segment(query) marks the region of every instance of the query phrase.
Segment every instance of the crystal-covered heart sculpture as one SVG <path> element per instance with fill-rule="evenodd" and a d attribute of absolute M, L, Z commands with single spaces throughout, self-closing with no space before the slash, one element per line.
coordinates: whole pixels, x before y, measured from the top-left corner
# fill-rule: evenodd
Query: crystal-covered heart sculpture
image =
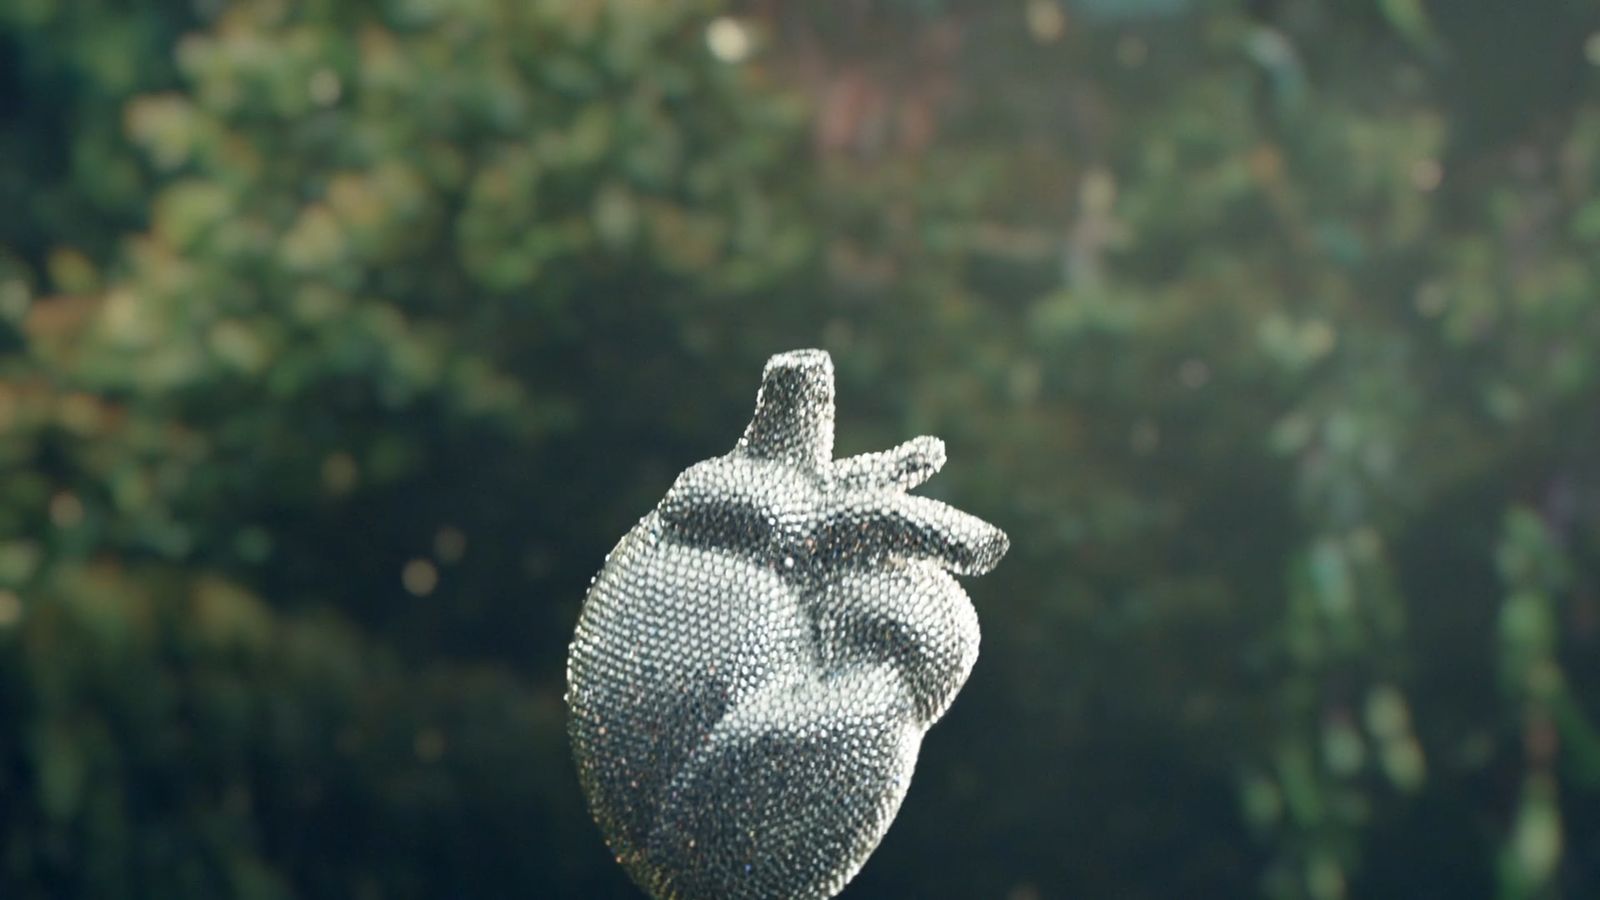
<path fill-rule="evenodd" d="M 855 875 L 886 832 L 908 788 L 922 736 L 950 705 L 976 660 L 980 633 L 975 611 L 952 574 L 980 574 L 994 567 L 1009 545 L 1000 529 L 939 502 L 906 493 L 943 466 L 943 442 L 923 436 L 884 452 L 833 460 L 834 382 L 831 358 L 823 351 L 803 350 L 772 356 L 765 368 L 753 418 L 732 453 L 693 465 L 611 552 L 585 599 L 568 661 L 570 732 L 583 790 L 609 845 L 634 880 L 658 900 L 713 900 L 832 897 Z"/>

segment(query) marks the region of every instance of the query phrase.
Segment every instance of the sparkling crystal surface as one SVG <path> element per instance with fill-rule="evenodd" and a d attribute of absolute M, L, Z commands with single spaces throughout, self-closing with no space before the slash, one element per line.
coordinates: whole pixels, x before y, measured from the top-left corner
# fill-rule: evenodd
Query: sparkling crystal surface
<path fill-rule="evenodd" d="M 570 732 L 583 790 L 609 845 L 634 880 L 658 899 L 823 898 L 836 895 L 876 848 L 905 796 L 923 735 L 948 707 L 974 665 L 980 640 L 976 613 L 952 574 L 981 574 L 996 565 L 1009 544 L 1000 529 L 942 503 L 906 493 L 939 470 L 945 460 L 942 441 L 922 436 L 887 451 L 833 460 L 834 383 L 831 359 L 823 351 L 803 350 L 777 355 L 766 364 L 753 418 L 732 453 L 687 468 L 663 499 L 609 554 L 584 603 L 567 666 Z"/>

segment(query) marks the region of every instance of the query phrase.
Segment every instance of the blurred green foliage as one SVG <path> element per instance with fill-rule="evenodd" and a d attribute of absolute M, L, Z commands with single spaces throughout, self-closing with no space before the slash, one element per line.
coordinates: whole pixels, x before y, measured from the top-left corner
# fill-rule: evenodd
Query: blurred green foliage
<path fill-rule="evenodd" d="M 842 454 L 936 432 L 954 459 L 930 490 L 1008 528 L 1015 546 L 1004 567 L 974 586 L 986 649 L 963 699 L 930 737 L 903 815 L 849 893 L 864 897 L 1584 897 L 1600 890 L 1600 271 L 1600 14 L 1585 2 L 1050 0 L 728 5 L 710 0 L 209 0 L 148 11 L 103 1 L 16 0 L 0 10 L 0 654 L 0 896 L 24 898 L 632 896 L 578 799 L 562 730 L 563 653 L 586 582 L 606 551 L 683 466 L 729 446 L 768 353 L 824 345 L 839 364 Z"/>

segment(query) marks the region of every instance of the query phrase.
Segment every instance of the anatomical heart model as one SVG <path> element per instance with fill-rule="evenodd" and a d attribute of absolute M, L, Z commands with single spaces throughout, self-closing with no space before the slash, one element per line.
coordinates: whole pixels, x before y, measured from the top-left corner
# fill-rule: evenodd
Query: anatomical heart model
<path fill-rule="evenodd" d="M 1007 537 L 995 527 L 941 503 L 906 493 L 943 466 L 942 442 L 922 436 L 886 452 L 833 460 L 834 388 L 831 358 L 823 351 L 801 350 L 774 356 L 765 368 L 753 418 L 733 452 L 686 469 L 663 499 L 611 552 L 585 600 L 568 662 L 570 731 L 583 789 L 610 847 L 633 878 L 655 898 L 827 898 L 839 892 L 877 846 L 905 796 L 924 732 L 942 715 L 971 671 L 980 641 L 976 614 L 953 574 L 980 574 L 992 568 L 1008 549 Z"/>

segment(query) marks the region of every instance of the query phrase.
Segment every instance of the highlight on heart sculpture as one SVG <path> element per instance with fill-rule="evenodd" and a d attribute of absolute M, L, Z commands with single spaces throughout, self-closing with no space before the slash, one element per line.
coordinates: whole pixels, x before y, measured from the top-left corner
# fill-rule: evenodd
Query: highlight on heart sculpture
<path fill-rule="evenodd" d="M 981 574 L 996 565 L 1009 546 L 1000 529 L 939 502 L 906 493 L 944 465 L 943 442 L 922 436 L 887 451 L 833 460 L 834 388 L 832 361 L 823 350 L 800 350 L 773 356 L 765 366 L 753 418 L 732 452 L 691 466 L 610 553 L 584 601 L 568 661 L 569 728 L 580 779 L 594 817 L 620 864 L 643 889 L 660 900 L 831 898 L 857 873 L 886 831 L 907 791 L 923 734 L 948 708 L 975 663 L 980 638 L 976 613 L 952 574 Z"/>

